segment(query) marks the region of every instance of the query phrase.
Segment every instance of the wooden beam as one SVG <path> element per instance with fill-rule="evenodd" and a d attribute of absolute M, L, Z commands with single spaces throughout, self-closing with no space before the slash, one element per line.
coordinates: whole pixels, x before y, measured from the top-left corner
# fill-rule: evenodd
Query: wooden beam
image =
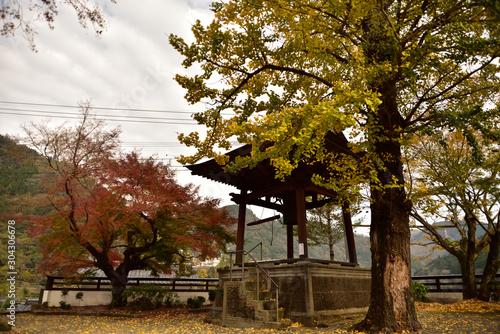
<path fill-rule="evenodd" d="M 282 204 L 274 203 L 270 201 L 266 200 L 256 199 L 258 200 L 251 200 L 247 202 L 247 204 L 252 205 L 263 207 L 281 212 L 283 211 L 283 206 Z"/>
<path fill-rule="evenodd" d="M 306 192 L 307 191 L 310 191 L 330 197 L 332 199 L 336 199 L 338 196 L 338 194 L 334 191 L 324 188 L 315 184 L 310 184 L 305 187 Z"/>
<path fill-rule="evenodd" d="M 249 201 L 261 198 L 262 197 L 271 196 L 284 192 L 289 191 L 293 191 L 293 188 L 294 189 L 292 185 L 288 183 L 280 183 L 279 185 L 267 187 L 265 189 L 254 191 L 247 195 L 247 198 Z"/>
<path fill-rule="evenodd" d="M 236 247 L 236 251 L 244 251 L 245 224 L 246 210 L 246 204 L 243 199 L 239 204 L 238 217 L 237 234 Z M 242 263 L 243 257 L 242 252 L 236 253 L 236 263 Z M 241 190 L 241 198 L 244 199 L 246 194 L 246 190 Z"/>
<path fill-rule="evenodd" d="M 333 200 L 332 198 L 328 198 L 328 199 L 319 200 L 311 202 L 306 202 L 306 208 L 307 210 L 316 208 L 321 207 L 329 203 Z"/>
<path fill-rule="evenodd" d="M 265 223 L 271 221 L 276 220 L 280 218 L 280 215 L 276 215 L 265 219 L 263 219 L 256 221 L 248 223 L 247 226 L 253 226 Z"/>
<path fill-rule="evenodd" d="M 294 257 L 294 243 L 293 236 L 294 238 L 293 231 L 293 224 L 288 224 L 286 225 L 287 231 L 287 259 L 293 259 Z"/>
<path fill-rule="evenodd" d="M 306 212 L 305 193 L 304 188 L 298 188 L 296 191 L 296 210 L 298 230 L 299 254 L 299 258 L 308 258 L 307 236 L 306 221 Z"/>

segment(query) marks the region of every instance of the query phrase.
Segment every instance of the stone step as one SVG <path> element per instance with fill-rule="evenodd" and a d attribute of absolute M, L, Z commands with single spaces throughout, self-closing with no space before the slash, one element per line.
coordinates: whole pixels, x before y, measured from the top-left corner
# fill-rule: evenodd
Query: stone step
<path fill-rule="evenodd" d="M 245 296 L 247 296 L 247 299 L 252 300 L 271 300 L 271 292 L 269 291 L 262 291 L 258 293 L 258 299 L 257 296 L 257 291 L 253 290 L 254 291 L 248 290 L 247 289 L 244 293 Z"/>
<path fill-rule="evenodd" d="M 276 310 L 277 305 L 275 300 L 257 300 L 253 299 L 251 300 L 247 300 L 249 305 L 251 305 L 253 306 L 255 310 L 267 310 L 265 311 L 272 310 Z"/>
<path fill-rule="evenodd" d="M 228 319 L 222 322 L 221 321 L 221 326 L 226 327 L 246 328 L 265 329 L 282 329 L 290 326 L 293 323 L 290 321 L 281 321 L 277 322 L 275 321 L 271 321 L 266 323 L 262 321 L 247 321 L 243 319 Z"/>
<path fill-rule="evenodd" d="M 261 321 L 268 323 L 266 322 L 280 322 L 284 317 L 284 310 L 278 310 L 278 312 L 277 313 L 275 309 L 273 310 L 264 310 L 260 309 L 255 311 L 255 319 Z M 276 319 L 276 316 L 278 316 L 278 319 Z"/>

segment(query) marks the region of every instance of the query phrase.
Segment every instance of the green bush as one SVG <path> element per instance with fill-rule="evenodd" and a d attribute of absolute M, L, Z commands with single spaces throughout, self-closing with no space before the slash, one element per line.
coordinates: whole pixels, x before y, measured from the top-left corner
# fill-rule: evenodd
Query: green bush
<path fill-rule="evenodd" d="M 141 308 L 150 309 L 159 308 L 163 306 L 169 307 L 180 306 L 181 304 L 178 298 L 177 294 L 168 291 L 163 287 L 158 285 L 152 284 L 142 284 L 144 285 L 133 286 L 126 289 L 124 293 L 124 297 L 128 300 L 131 300 L 130 304 Z"/>
<path fill-rule="evenodd" d="M 82 299 L 83 301 L 83 294 L 84 296 L 83 292 L 78 292 L 75 296 L 76 299 L 81 301 Z"/>
<path fill-rule="evenodd" d="M 424 284 L 417 282 L 413 282 L 412 285 L 413 292 L 413 296 L 415 301 L 424 302 L 429 302 L 429 300 L 426 296 L 429 290 Z"/>
<path fill-rule="evenodd" d="M 202 296 L 198 296 L 194 298 L 188 298 L 187 303 L 188 306 L 195 308 L 201 308 L 206 299 Z"/>
<path fill-rule="evenodd" d="M 64 301 L 60 301 L 59 304 L 60 304 L 60 308 L 64 310 L 69 310 L 71 307 L 72 306 Z"/>

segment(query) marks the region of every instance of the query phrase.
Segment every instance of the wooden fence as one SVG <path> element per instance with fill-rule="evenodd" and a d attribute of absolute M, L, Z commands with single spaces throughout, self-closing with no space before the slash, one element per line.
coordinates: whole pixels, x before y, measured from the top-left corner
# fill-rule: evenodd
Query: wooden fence
<path fill-rule="evenodd" d="M 412 277 L 412 281 L 415 281 L 424 284 L 429 290 L 429 292 L 462 292 L 462 275 L 438 275 L 434 276 L 416 276 Z M 477 274 L 476 277 L 476 282 L 479 286 L 482 275 Z M 496 274 L 496 279 L 500 279 L 500 274 Z"/>
<path fill-rule="evenodd" d="M 163 286 L 173 292 L 178 292 L 203 291 L 207 292 L 211 290 L 216 290 L 218 283 L 218 279 L 210 278 L 201 279 L 187 278 L 170 278 L 132 277 L 128 279 L 127 286 L 131 286 L 145 284 L 155 284 Z M 69 291 L 73 290 L 84 291 L 111 291 L 111 283 L 109 279 L 105 277 L 87 277 L 79 279 L 69 279 L 59 276 L 47 276 L 47 282 L 44 290 L 62 290 L 64 289 Z"/>
<path fill-rule="evenodd" d="M 165 287 L 169 290 L 175 292 L 204 291 L 217 290 L 218 279 L 212 278 L 199 279 L 189 278 L 172 278 L 132 277 L 128 279 L 127 286 L 131 286 L 143 284 L 157 284 Z M 111 283 L 109 279 L 105 277 L 88 277 L 76 280 L 72 280 L 59 276 L 47 276 L 47 281 L 45 290 L 58 290 L 99 291 L 111 291 Z M 429 292 L 462 292 L 462 275 L 436 275 L 434 276 L 414 276 L 411 280 L 424 284 L 429 290 Z M 476 275 L 476 281 L 479 286 L 481 275 Z M 500 280 L 500 274 L 497 274 L 495 279 Z"/>

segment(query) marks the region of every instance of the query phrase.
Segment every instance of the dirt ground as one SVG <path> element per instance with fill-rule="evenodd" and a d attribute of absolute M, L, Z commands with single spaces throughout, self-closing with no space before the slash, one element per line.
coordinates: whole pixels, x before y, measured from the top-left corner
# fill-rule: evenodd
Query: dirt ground
<path fill-rule="evenodd" d="M 123 316 L 113 316 L 106 308 L 97 309 L 79 309 L 86 312 L 92 311 L 94 315 L 48 315 L 20 314 L 16 315 L 16 325 L 13 329 L 12 333 L 35 334 L 67 333 L 108 334 L 146 333 L 197 334 L 259 333 L 269 333 L 273 330 L 241 329 L 225 328 L 208 324 L 203 321 L 206 312 L 191 312 L 185 309 L 164 309 L 152 311 L 128 310 L 119 311 Z M 477 301 L 466 301 L 448 305 L 417 303 L 417 312 L 425 334 L 450 333 L 500 333 L 500 303 L 485 303 Z M 296 324 L 278 332 L 283 333 L 347 333 L 350 326 L 362 320 L 364 315 L 355 315 L 334 317 L 314 328 L 306 328 Z"/>

